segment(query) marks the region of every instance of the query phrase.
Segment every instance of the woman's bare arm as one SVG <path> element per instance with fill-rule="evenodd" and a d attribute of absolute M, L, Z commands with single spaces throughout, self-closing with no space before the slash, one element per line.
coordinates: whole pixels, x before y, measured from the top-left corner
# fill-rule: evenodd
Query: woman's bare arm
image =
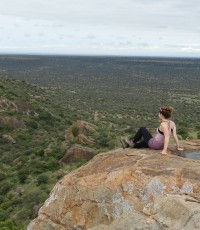
<path fill-rule="evenodd" d="M 168 124 L 166 123 L 161 123 L 161 129 L 164 134 L 165 139 L 164 140 L 164 147 L 161 153 L 163 154 L 167 154 L 167 150 L 169 143 L 170 136 L 169 135 Z"/>
<path fill-rule="evenodd" d="M 177 150 L 184 150 L 180 147 L 179 142 L 177 135 L 176 129 L 176 125 L 174 123 L 173 132 L 173 136 L 176 146 Z"/>

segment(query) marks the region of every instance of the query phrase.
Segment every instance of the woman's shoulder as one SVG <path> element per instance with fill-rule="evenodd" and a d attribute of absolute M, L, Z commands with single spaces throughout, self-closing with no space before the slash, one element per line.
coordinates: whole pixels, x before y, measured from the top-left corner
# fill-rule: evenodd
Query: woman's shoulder
<path fill-rule="evenodd" d="M 168 127 L 170 124 L 170 126 L 173 130 L 174 125 L 175 127 L 175 122 L 171 121 L 173 120 L 167 120 L 169 121 L 165 121 L 161 122 L 161 127 Z"/>
<path fill-rule="evenodd" d="M 171 120 L 170 119 L 170 124 L 173 125 L 175 125 L 175 122 Z"/>
<path fill-rule="evenodd" d="M 172 130 L 173 130 L 176 125 L 174 124 L 176 123 L 170 120 L 170 126 Z"/>

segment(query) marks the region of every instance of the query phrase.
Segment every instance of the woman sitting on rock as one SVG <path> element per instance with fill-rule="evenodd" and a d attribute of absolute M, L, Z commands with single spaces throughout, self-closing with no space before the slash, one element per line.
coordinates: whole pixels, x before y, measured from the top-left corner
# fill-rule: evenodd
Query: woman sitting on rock
<path fill-rule="evenodd" d="M 149 148 L 157 150 L 162 150 L 160 154 L 166 155 L 167 153 L 167 147 L 168 149 L 170 135 L 173 135 L 177 150 L 183 150 L 179 145 L 179 141 L 176 132 L 176 126 L 174 122 L 170 120 L 171 115 L 172 111 L 172 107 L 161 107 L 159 110 L 159 118 L 161 119 L 161 123 L 159 128 L 157 128 L 157 133 L 155 137 L 153 137 L 150 133 L 145 127 L 141 127 L 137 132 L 134 137 L 130 138 L 121 138 L 120 142 L 121 141 L 123 148 L 129 148 L 127 147 L 136 148 Z"/>

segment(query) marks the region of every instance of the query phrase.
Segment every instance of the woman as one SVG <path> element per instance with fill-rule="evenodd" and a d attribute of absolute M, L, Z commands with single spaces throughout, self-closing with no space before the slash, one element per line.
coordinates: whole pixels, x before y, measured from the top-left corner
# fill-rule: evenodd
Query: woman
<path fill-rule="evenodd" d="M 157 133 L 155 137 L 153 137 L 150 133 L 145 127 L 141 127 L 133 138 L 127 139 L 129 138 L 121 138 L 120 142 L 121 141 L 123 148 L 129 148 L 127 147 L 138 148 L 149 148 L 157 150 L 162 150 L 160 154 L 166 155 L 167 153 L 167 147 L 168 149 L 170 135 L 173 135 L 177 150 L 182 151 L 180 150 L 184 150 L 179 146 L 179 141 L 176 132 L 176 126 L 174 122 L 170 120 L 171 115 L 172 111 L 172 107 L 161 107 L 159 110 L 159 118 L 161 119 L 161 123 L 159 128 L 157 129 Z M 142 137 L 144 139 L 141 141 Z"/>

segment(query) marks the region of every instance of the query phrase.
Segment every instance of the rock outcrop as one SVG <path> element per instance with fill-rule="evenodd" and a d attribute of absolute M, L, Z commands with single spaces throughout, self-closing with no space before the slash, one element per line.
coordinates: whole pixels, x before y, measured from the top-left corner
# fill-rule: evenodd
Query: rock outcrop
<path fill-rule="evenodd" d="M 2 113 L 7 111 L 11 112 L 9 111 L 15 112 L 29 116 L 39 117 L 38 116 L 40 115 L 34 111 L 28 103 L 21 100 L 15 98 L 14 101 L 12 101 L 4 97 L 0 96 L 0 113 Z"/>
<path fill-rule="evenodd" d="M 88 122 L 81 120 L 77 120 L 76 122 L 69 127 L 66 131 L 65 137 L 67 140 L 74 141 L 78 141 L 79 143 L 86 144 L 95 144 L 94 140 L 90 137 L 89 136 L 91 133 L 96 132 L 96 126 Z"/>
<path fill-rule="evenodd" d="M 7 134 L 3 134 L 2 137 L 3 140 L 10 143 L 15 144 L 16 144 L 16 141 L 11 135 Z"/>
<path fill-rule="evenodd" d="M 25 123 L 21 120 L 18 120 L 17 118 L 10 116 L 6 116 L 4 117 L 0 117 L 0 128 L 2 128 L 6 125 L 12 128 L 13 129 L 25 129 L 26 127 Z"/>
<path fill-rule="evenodd" d="M 63 178 L 56 184 L 48 198 L 40 210 L 38 217 L 29 224 L 28 230 L 80 230 L 84 229 L 91 230 L 132 230 L 136 229 L 163 230 L 183 230 L 200 229 L 200 161 L 195 161 L 174 155 L 160 156 L 160 151 L 156 151 L 148 149 L 118 149 L 106 153 L 98 154 L 86 164 L 76 170 L 71 172 Z"/>
<path fill-rule="evenodd" d="M 13 102 L 4 97 L 0 96 L 0 113 L 5 111 L 9 109 L 9 110 L 13 111 L 17 111 L 18 110 L 17 105 Z"/>
<path fill-rule="evenodd" d="M 84 147 L 79 145 L 75 145 L 73 146 L 68 150 L 64 156 L 60 161 L 67 164 L 75 162 L 84 161 L 84 160 L 88 161 L 94 157 L 95 155 L 95 153 L 93 149 L 86 147 Z"/>

